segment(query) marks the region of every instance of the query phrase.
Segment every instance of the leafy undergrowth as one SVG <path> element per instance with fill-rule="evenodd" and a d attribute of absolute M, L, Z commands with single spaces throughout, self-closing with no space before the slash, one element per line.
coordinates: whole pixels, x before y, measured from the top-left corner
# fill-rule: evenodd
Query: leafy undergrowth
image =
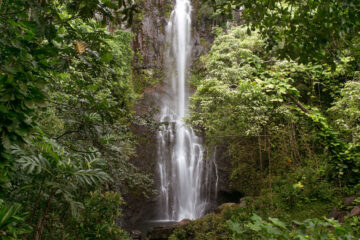
<path fill-rule="evenodd" d="M 229 229 L 228 221 L 231 217 L 232 213 L 229 209 L 225 209 L 228 210 L 216 215 L 215 213 L 209 214 L 202 218 L 198 220 L 190 222 L 185 228 L 176 229 L 169 239 L 172 240 L 198 239 L 230 239 L 232 233 L 230 227 Z"/>
<path fill-rule="evenodd" d="M 271 217 L 261 217 L 255 213 L 252 213 L 251 207 L 242 207 L 236 205 L 223 208 L 222 212 L 209 214 L 199 220 L 193 221 L 184 228 L 176 229 L 169 239 L 172 240 L 198 240 L 253 239 L 296 239 L 303 240 L 307 239 L 311 240 L 334 239 L 359 239 L 359 218 L 354 218 L 342 224 L 335 220 L 324 217 L 316 218 L 311 218 L 301 221 L 284 221 Z"/>

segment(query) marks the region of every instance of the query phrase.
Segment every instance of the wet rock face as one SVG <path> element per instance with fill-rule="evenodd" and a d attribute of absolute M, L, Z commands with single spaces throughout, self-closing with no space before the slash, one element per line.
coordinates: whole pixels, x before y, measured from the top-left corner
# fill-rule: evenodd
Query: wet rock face
<path fill-rule="evenodd" d="M 153 174 L 156 168 L 154 159 L 156 159 L 156 151 L 153 150 L 156 149 L 156 133 L 151 129 L 146 126 L 142 125 L 133 125 L 132 128 L 137 143 L 136 150 L 136 155 L 130 159 L 131 163 L 135 166 L 142 171 L 146 173 Z M 124 195 L 124 199 L 127 204 L 123 206 L 122 213 L 123 211 L 122 223 L 121 225 L 125 228 L 131 230 L 137 229 L 139 221 L 142 221 L 147 218 L 152 218 L 154 213 L 154 207 L 156 204 L 156 195 L 146 198 L 141 194 L 133 193 L 129 193 Z"/>
<path fill-rule="evenodd" d="M 228 147 L 228 143 L 225 143 L 221 145 L 219 143 L 217 146 L 216 156 L 215 158 L 217 163 L 218 175 L 218 180 L 217 199 L 217 203 L 218 205 L 229 202 L 238 202 L 242 196 L 240 193 L 234 192 L 229 188 L 230 177 L 231 173 L 231 165 Z"/>
<path fill-rule="evenodd" d="M 133 48 L 136 54 L 135 58 L 136 63 L 139 67 L 144 69 L 155 68 L 163 68 L 165 45 L 165 29 L 167 22 L 168 8 L 172 6 L 172 0 L 143 0 L 140 4 L 140 12 L 132 28 L 132 32 L 136 34 L 136 35 L 133 41 Z"/>
<path fill-rule="evenodd" d="M 135 35 L 132 43 L 135 54 L 135 63 L 139 69 L 163 69 L 164 65 L 166 50 L 166 28 L 168 20 L 176 0 L 141 0 L 139 6 L 140 12 L 134 22 L 132 27 L 132 31 Z M 200 9 L 202 5 L 197 1 L 193 0 L 192 24 L 193 30 L 192 34 L 193 40 L 193 47 L 192 51 L 193 60 L 197 59 L 203 53 L 207 52 L 209 44 L 214 41 L 214 36 L 212 33 L 212 28 L 216 25 L 215 21 L 205 14 L 201 13 Z"/>

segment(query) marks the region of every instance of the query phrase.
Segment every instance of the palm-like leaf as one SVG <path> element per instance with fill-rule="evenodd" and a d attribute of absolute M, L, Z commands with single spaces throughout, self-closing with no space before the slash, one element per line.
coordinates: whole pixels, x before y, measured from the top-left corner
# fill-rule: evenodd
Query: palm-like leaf
<path fill-rule="evenodd" d="M 24 170 L 29 174 L 39 174 L 43 172 L 45 172 L 49 174 L 51 174 L 51 166 L 48 160 L 45 158 L 40 154 L 36 156 L 23 156 L 17 159 L 17 162 L 23 170 Z"/>
<path fill-rule="evenodd" d="M 111 180 L 111 179 L 108 174 L 106 174 L 103 170 L 99 169 L 80 169 L 72 174 L 75 181 L 83 185 L 90 185 L 88 186 L 94 185 L 98 185 L 106 181 Z"/>
<path fill-rule="evenodd" d="M 42 186 L 43 192 L 41 195 L 44 201 L 50 201 L 57 204 L 64 203 L 68 206 L 72 216 L 78 218 L 83 207 L 82 203 L 78 201 L 78 193 L 79 189 L 90 189 L 112 180 L 108 174 L 102 169 L 104 162 L 99 153 L 83 154 L 73 154 L 65 151 L 65 149 L 52 140 L 45 139 L 35 144 L 35 147 L 26 151 L 15 145 L 12 151 L 16 159 L 15 160 L 21 170 L 26 174 L 30 174 L 41 175 L 41 179 L 45 179 Z M 91 152 L 96 152 L 93 148 Z"/>

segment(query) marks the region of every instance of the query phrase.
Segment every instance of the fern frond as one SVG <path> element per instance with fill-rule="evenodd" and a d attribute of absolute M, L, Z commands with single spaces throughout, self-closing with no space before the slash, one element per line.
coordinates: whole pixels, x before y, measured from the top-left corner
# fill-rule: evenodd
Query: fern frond
<path fill-rule="evenodd" d="M 95 121 L 100 122 L 102 120 L 101 115 L 97 113 L 91 113 L 87 115 L 86 118 L 89 122 L 97 122 Z"/>
<path fill-rule="evenodd" d="M 10 147 L 11 151 L 10 150 L 11 154 L 21 156 L 21 155 L 25 155 L 26 154 L 25 152 L 20 146 L 16 145 L 13 145 Z"/>
<path fill-rule="evenodd" d="M 101 158 L 99 153 L 93 153 L 85 156 L 85 158 L 86 168 L 89 169 L 97 167 L 106 165 L 105 161 Z M 93 152 L 93 149 L 92 150 Z"/>

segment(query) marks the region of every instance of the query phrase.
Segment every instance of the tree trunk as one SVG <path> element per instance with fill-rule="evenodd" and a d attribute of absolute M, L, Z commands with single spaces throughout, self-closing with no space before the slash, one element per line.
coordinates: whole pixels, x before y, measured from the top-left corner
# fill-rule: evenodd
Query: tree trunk
<path fill-rule="evenodd" d="M 43 232 L 45 226 L 45 222 L 49 208 L 50 208 L 50 203 L 55 193 L 55 190 L 52 190 L 49 197 L 48 202 L 47 200 L 45 208 L 43 212 L 43 216 L 40 218 L 36 228 L 35 236 L 35 240 L 41 240 Z"/>
<path fill-rule="evenodd" d="M 271 146 L 270 137 L 266 137 L 265 140 L 265 142 L 268 148 L 267 150 L 268 156 L 268 177 L 270 192 L 270 213 L 272 213 L 273 209 L 273 193 L 272 186 L 271 169 Z M 267 133 L 267 130 L 266 131 Z"/>
<path fill-rule="evenodd" d="M 263 166 L 262 153 L 261 138 L 259 135 L 258 137 L 259 153 L 260 168 L 261 174 L 262 176 L 263 174 Z"/>

